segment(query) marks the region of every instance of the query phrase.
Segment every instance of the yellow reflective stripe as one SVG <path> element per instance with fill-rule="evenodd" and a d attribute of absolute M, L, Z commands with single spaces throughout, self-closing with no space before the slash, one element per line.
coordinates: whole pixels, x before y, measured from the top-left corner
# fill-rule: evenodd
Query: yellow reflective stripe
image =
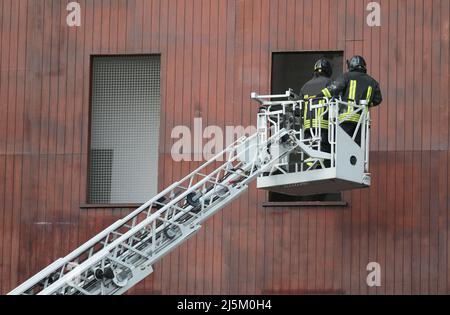
<path fill-rule="evenodd" d="M 307 117 L 308 113 L 308 107 L 311 103 L 307 103 L 305 104 L 304 115 L 304 128 L 307 128 L 306 129 L 311 127 L 311 120 L 313 128 L 318 127 L 319 127 L 319 123 L 320 117 L 323 113 L 325 109 L 324 107 L 314 109 L 314 118 L 312 117 Z M 328 120 L 322 119 L 321 118 L 320 127 L 323 129 L 328 129 Z M 311 96 L 305 95 L 304 97 L 312 98 L 316 98 L 316 94 Z M 325 100 L 321 100 L 320 99 L 319 104 L 325 104 Z"/>
<path fill-rule="evenodd" d="M 367 104 L 364 110 L 367 114 L 368 111 L 368 108 L 371 104 L 372 93 L 373 89 L 371 86 L 369 86 L 367 92 L 366 96 L 366 100 Z"/>
<path fill-rule="evenodd" d="M 330 92 L 327 88 L 325 88 L 322 90 L 322 94 L 323 93 L 325 97 L 331 98 L 332 96 Z"/>
<path fill-rule="evenodd" d="M 348 113 L 344 113 L 339 115 L 339 121 L 347 121 L 358 122 L 360 118 L 360 114 L 359 113 L 357 114 L 349 115 Z"/>
<path fill-rule="evenodd" d="M 355 80 L 351 80 L 350 83 L 348 99 L 348 103 L 347 112 L 343 113 L 338 116 L 339 121 L 355 122 L 355 123 L 359 122 L 361 116 L 360 113 L 357 113 L 351 114 L 354 110 L 354 106 L 353 106 L 356 96 L 356 91 L 357 81 Z M 370 98 L 372 93 L 372 89 L 371 86 L 368 90 L 366 98 Z"/>
<path fill-rule="evenodd" d="M 356 92 L 356 80 L 352 80 L 350 81 L 350 85 L 349 98 L 348 96 L 349 100 L 355 101 L 353 100 L 355 100 Z"/>
<path fill-rule="evenodd" d="M 372 96 L 372 90 L 373 90 L 371 86 L 369 86 L 368 89 L 366 99 L 367 103 L 369 104 L 370 101 Z"/>
<path fill-rule="evenodd" d="M 315 127 L 320 127 L 323 129 L 328 129 L 328 120 L 324 119 L 323 118 L 322 116 L 325 110 L 325 107 L 315 108 L 315 115 L 313 119 L 312 120 L 312 125 L 315 129 Z M 310 128 L 311 124 L 309 122 L 309 118 L 307 123 L 305 123 L 305 128 Z M 325 104 L 325 100 L 320 100 L 319 103 L 320 104 L 322 105 Z M 321 116 L 322 118 L 322 119 L 320 118 Z"/>
<path fill-rule="evenodd" d="M 328 120 L 322 120 L 320 124 L 319 123 L 317 120 L 313 119 L 312 122 L 312 126 L 313 128 L 321 126 L 320 127 L 323 129 L 328 129 Z M 311 127 L 311 125 L 308 120 L 307 124 L 306 122 L 304 126 L 307 129 Z"/>
<path fill-rule="evenodd" d="M 351 80 L 350 83 L 350 88 L 349 92 L 348 101 L 349 104 L 347 110 L 347 115 L 353 111 L 354 109 L 354 108 L 351 104 L 354 102 L 356 94 L 356 80 Z"/>

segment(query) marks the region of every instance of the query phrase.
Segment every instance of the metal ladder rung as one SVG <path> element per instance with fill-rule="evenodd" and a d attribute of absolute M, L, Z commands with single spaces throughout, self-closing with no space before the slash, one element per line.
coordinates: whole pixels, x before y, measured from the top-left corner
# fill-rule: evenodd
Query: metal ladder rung
<path fill-rule="evenodd" d="M 163 207 L 167 205 L 166 203 L 161 203 L 163 202 L 154 201 L 156 202 L 153 202 L 152 206 L 155 204 Z"/>
<path fill-rule="evenodd" d="M 125 243 L 121 243 L 121 247 L 122 246 L 130 250 L 147 259 L 151 258 L 148 255 L 141 251 Z"/>
<path fill-rule="evenodd" d="M 166 210 L 172 209 L 173 210 L 184 211 L 186 210 L 175 204 L 172 205 Z M 180 202 L 184 201 L 182 200 L 178 201 Z"/>
<path fill-rule="evenodd" d="M 249 176 L 243 173 L 239 173 L 234 171 L 228 170 L 227 172 L 235 175 L 242 176 L 248 178 Z"/>
<path fill-rule="evenodd" d="M 200 218 L 201 216 L 201 215 L 197 213 L 193 213 L 192 210 L 188 210 L 182 209 L 179 211 L 183 213 L 183 215 L 179 218 L 177 220 L 181 219 L 182 216 L 186 215 L 190 215 L 193 217 Z M 162 217 L 160 217 L 156 219 L 162 222 L 165 222 L 179 226 L 181 226 L 184 224 L 182 223 L 178 223 L 175 221 L 171 221 L 170 219 L 166 219 Z"/>
<path fill-rule="evenodd" d="M 215 185 L 220 186 L 226 188 L 228 187 L 226 185 L 211 179 L 208 179 L 207 181 Z"/>
<path fill-rule="evenodd" d="M 182 225 L 182 224 L 175 222 L 177 221 L 171 221 L 170 219 L 160 218 L 162 217 L 156 219 L 158 220 L 165 223 L 170 223 L 168 224 L 173 225 L 181 227 Z M 190 213 L 188 212 L 186 213 L 185 211 L 185 214 Z"/>
<path fill-rule="evenodd" d="M 134 266 L 129 264 L 115 257 L 111 257 L 109 256 L 108 258 L 109 260 L 114 262 L 118 264 L 131 270 L 131 271 L 136 267 Z"/>
<path fill-rule="evenodd" d="M 111 231 L 111 235 L 112 234 L 119 236 L 119 237 L 123 235 L 124 234 L 116 231 Z"/>
<path fill-rule="evenodd" d="M 140 241 L 140 239 L 134 236 L 132 236 L 127 240 L 129 240 L 138 241 L 136 242 Z M 98 243 L 105 246 L 111 244 L 104 241 L 101 241 Z"/>
<path fill-rule="evenodd" d="M 91 295 L 93 294 L 85 290 L 79 286 L 72 283 L 68 283 L 68 287 L 69 286 L 80 292 L 85 295 Z"/>

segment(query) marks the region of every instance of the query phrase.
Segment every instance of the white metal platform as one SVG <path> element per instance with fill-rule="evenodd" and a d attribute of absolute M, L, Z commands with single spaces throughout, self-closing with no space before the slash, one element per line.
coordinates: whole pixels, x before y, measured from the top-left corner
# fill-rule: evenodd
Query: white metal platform
<path fill-rule="evenodd" d="M 368 171 L 370 117 L 365 102 L 359 104 L 349 104 L 340 100 L 327 100 L 324 104 L 314 105 L 312 100 L 308 102 L 296 99 L 289 90 L 286 94 L 273 96 L 252 94 L 252 98 L 260 102 L 262 107 L 258 119 L 258 130 L 269 134 L 286 126 L 287 119 L 281 119 L 289 112 L 293 113 L 294 120 L 291 119 L 291 124 L 295 130 L 295 138 L 299 145 L 296 150 L 300 159 L 294 162 L 290 160 L 289 154 L 272 167 L 271 171 L 261 174 L 256 181 L 258 188 L 289 195 L 310 195 L 328 193 L 333 193 L 370 186 L 371 177 Z M 321 121 L 326 114 L 328 115 L 328 136 L 326 140 L 330 145 L 330 152 L 324 152 L 321 148 L 322 129 L 314 126 L 308 130 L 310 137 L 305 137 L 305 131 L 301 122 L 295 126 L 295 121 L 302 118 L 297 115 L 304 112 L 305 105 L 316 111 L 318 121 L 317 126 L 321 126 Z M 340 125 L 347 120 L 338 118 L 343 115 L 341 114 L 344 107 L 348 117 L 355 114 L 360 114 L 360 118 L 353 136 L 349 135 Z M 292 145 L 282 143 L 273 145 L 270 150 L 273 155 L 289 149 Z M 356 143 L 355 139 L 359 130 L 361 131 L 361 146 Z M 347 110 L 350 105 L 351 111 Z"/>

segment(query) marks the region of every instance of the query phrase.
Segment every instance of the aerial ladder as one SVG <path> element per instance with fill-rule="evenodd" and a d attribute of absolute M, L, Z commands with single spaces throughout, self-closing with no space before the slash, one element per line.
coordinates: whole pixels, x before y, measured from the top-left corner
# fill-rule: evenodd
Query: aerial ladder
<path fill-rule="evenodd" d="M 327 99 L 321 104 L 314 104 L 312 100 L 306 101 L 300 99 L 289 89 L 285 94 L 271 95 L 251 94 L 251 98 L 260 103 L 257 119 L 257 131 L 253 135 L 240 138 L 185 177 L 171 185 L 125 217 L 117 221 L 66 256 L 57 260 L 13 290 L 9 294 L 16 295 L 115 295 L 123 293 L 151 274 L 155 263 L 191 237 L 200 229 L 203 222 L 244 193 L 251 182 L 256 179 L 258 188 L 294 195 L 303 195 L 352 189 L 370 186 L 370 176 L 368 169 L 370 118 L 366 103 L 352 104 L 350 114 L 359 113 L 360 117 L 354 136 L 348 135 L 340 126 L 339 114 L 344 106 L 348 108 L 349 104 L 337 99 Z M 322 152 L 320 145 L 322 135 L 320 125 L 311 126 L 309 136 L 305 137 L 300 115 L 306 106 L 315 111 L 319 120 L 328 115 L 329 129 L 328 138 L 331 148 L 331 152 Z M 355 139 L 358 130 L 361 135 L 361 145 L 356 144 Z M 293 155 L 297 156 L 295 162 L 290 161 Z"/>

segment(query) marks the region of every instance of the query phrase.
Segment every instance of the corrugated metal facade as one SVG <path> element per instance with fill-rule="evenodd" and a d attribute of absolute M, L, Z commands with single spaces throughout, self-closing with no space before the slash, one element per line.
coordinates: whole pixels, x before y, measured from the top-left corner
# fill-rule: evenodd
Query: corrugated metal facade
<path fill-rule="evenodd" d="M 385 101 L 373 113 L 371 165 L 373 183 L 371 188 L 344 194 L 349 207 L 283 208 L 262 208 L 267 195 L 252 185 L 248 193 L 208 221 L 198 235 L 155 265 L 155 273 L 130 293 L 249 293 L 336 293 L 375 294 L 448 293 L 450 285 L 449 198 L 449 21 L 449 0 L 381 0 L 381 27 L 367 27 L 365 6 L 371 1 L 346 0 L 217 0 L 81 0 L 82 27 L 66 27 L 66 1 L 48 0 L 0 0 L 0 11 L 0 292 L 5 293 L 55 259 L 70 250 L 131 209 L 79 209 L 86 199 L 89 124 L 90 54 L 126 54 L 161 53 L 162 104 L 159 175 L 161 188 L 187 173 L 196 163 L 174 163 L 170 156 L 172 128 L 176 125 L 193 126 L 193 117 L 202 117 L 204 125 L 255 125 L 256 105 L 249 100 L 250 91 L 270 91 L 271 51 L 343 50 L 346 58 L 358 52 L 367 58 L 370 73 L 381 82 Z M 382 269 L 382 287 L 370 288 L 366 285 L 366 264 L 371 261 L 380 262 Z"/>

